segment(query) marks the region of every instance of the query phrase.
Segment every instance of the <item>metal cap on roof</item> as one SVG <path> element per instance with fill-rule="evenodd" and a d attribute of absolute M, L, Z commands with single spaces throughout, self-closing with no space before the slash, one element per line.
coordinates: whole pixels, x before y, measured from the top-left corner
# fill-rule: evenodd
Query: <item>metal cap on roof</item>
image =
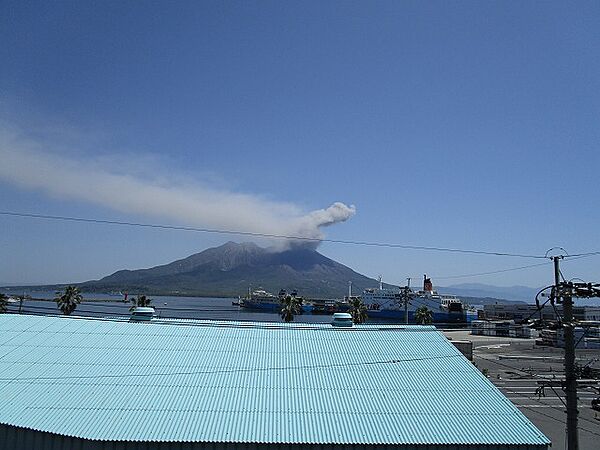
<path fill-rule="evenodd" d="M 132 311 L 130 317 L 130 321 L 138 322 L 143 321 L 150 321 L 154 317 L 155 309 L 152 307 L 148 307 L 136 306 Z"/>
<path fill-rule="evenodd" d="M 342 327 L 352 327 L 353 325 L 352 317 L 350 314 L 346 313 L 334 313 L 333 315 L 332 322 L 331 322 L 333 326 Z"/>

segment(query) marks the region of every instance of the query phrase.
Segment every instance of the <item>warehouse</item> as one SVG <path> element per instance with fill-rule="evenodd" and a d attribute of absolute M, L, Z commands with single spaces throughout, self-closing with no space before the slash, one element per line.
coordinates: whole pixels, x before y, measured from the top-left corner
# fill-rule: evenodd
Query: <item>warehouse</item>
<path fill-rule="evenodd" d="M 166 320 L 135 324 L 126 321 L 0 314 L 0 449 L 81 449 L 322 448 L 475 449 L 548 449 L 549 440 L 524 416 L 434 327 L 364 325 L 346 328 L 325 325 Z"/>

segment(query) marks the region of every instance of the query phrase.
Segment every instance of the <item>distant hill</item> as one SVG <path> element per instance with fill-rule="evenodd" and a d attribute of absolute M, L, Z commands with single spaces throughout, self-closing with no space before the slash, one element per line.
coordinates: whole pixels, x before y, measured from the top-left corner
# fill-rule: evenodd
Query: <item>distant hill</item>
<path fill-rule="evenodd" d="M 341 298 L 348 292 L 348 280 L 353 282 L 353 292 L 359 294 L 366 288 L 378 286 L 377 281 L 356 272 L 350 268 L 329 258 L 310 248 L 296 248 L 282 252 L 269 248 L 263 248 L 253 243 L 241 243 L 229 242 L 218 247 L 208 249 L 171 263 L 150 268 L 134 270 L 121 270 L 101 279 L 77 284 L 85 292 L 128 292 L 132 294 L 142 293 L 156 295 L 235 297 L 247 293 L 249 286 L 253 289 L 262 288 L 275 293 L 282 289 L 296 289 L 300 295 L 321 298 Z M 525 286 L 502 287 L 472 283 L 464 283 L 446 287 L 434 286 L 440 293 L 459 295 L 466 303 L 477 304 L 502 303 L 523 301 L 531 303 L 537 290 Z M 3 288 L 7 292 L 17 292 L 21 289 L 49 291 L 62 289 L 62 285 L 30 286 Z M 384 287 L 393 287 L 387 283 Z"/>
<path fill-rule="evenodd" d="M 354 292 L 359 293 L 366 288 L 377 286 L 377 281 L 360 274 L 312 249 L 300 248 L 280 252 L 260 247 L 253 243 L 239 243 L 229 242 L 221 246 L 212 248 L 168 264 L 146 269 L 132 270 L 121 270 L 99 280 L 81 283 L 82 290 L 101 292 L 118 291 L 134 293 L 141 292 L 163 295 L 236 296 L 246 293 L 249 287 L 255 289 L 260 287 L 272 292 L 277 292 L 283 288 L 288 290 L 295 289 L 302 295 L 325 298 L 339 298 L 347 294 L 348 282 L 352 280 Z"/>
<path fill-rule="evenodd" d="M 440 293 L 451 293 L 459 296 L 466 297 L 490 298 L 499 299 L 506 299 L 514 301 L 521 301 L 533 304 L 535 296 L 539 289 L 525 286 L 519 286 L 501 287 L 477 283 L 463 283 L 453 285 L 446 287 L 442 287 L 438 288 Z"/>

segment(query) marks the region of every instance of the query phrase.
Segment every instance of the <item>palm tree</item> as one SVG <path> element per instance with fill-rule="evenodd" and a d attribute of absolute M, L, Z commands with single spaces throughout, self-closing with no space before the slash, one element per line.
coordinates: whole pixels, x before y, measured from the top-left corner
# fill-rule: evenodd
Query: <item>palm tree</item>
<path fill-rule="evenodd" d="M 57 303 L 57 307 L 61 310 L 64 315 L 70 315 L 76 308 L 78 304 L 80 304 L 83 298 L 79 290 L 76 286 L 67 286 L 64 293 L 58 292 L 56 293 L 55 302 Z"/>
<path fill-rule="evenodd" d="M 286 295 L 281 298 L 280 301 L 281 306 L 280 313 L 282 319 L 286 322 L 291 322 L 294 318 L 294 316 L 301 313 L 302 309 L 301 300 L 294 295 Z"/>
<path fill-rule="evenodd" d="M 8 301 L 8 297 L 3 293 L 0 293 L 0 313 L 5 313 L 7 310 Z"/>
<path fill-rule="evenodd" d="M 360 297 L 350 297 L 350 305 L 349 312 L 351 315 L 354 323 L 357 324 L 364 323 L 368 318 L 367 309 L 365 305 Z"/>
<path fill-rule="evenodd" d="M 31 299 L 31 296 L 26 294 L 22 294 L 15 297 L 19 300 L 19 311 L 18 309 L 19 314 L 21 314 L 24 301 L 27 300 Z"/>
<path fill-rule="evenodd" d="M 132 298 L 131 301 L 133 305 L 131 306 L 129 310 L 132 311 L 137 307 L 149 307 L 152 300 L 148 297 L 145 295 L 138 295 L 137 298 Z"/>
<path fill-rule="evenodd" d="M 423 325 L 427 324 L 431 324 L 433 321 L 433 314 L 432 310 L 431 310 L 425 306 L 420 306 L 422 307 L 417 308 L 415 312 L 415 319 L 417 323 Z"/>

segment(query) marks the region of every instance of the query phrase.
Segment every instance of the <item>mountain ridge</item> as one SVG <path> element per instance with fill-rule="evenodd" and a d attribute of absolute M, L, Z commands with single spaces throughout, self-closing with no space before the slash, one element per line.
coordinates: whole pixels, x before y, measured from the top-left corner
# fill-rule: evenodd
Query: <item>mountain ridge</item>
<path fill-rule="evenodd" d="M 242 243 L 228 242 L 220 246 L 208 249 L 173 262 L 145 269 L 129 270 L 120 270 L 99 280 L 88 281 L 80 284 L 81 288 L 90 291 L 126 290 L 130 292 L 140 291 L 156 294 L 197 295 L 202 296 L 211 295 L 236 296 L 245 293 L 251 287 L 256 288 L 260 287 L 275 292 L 282 288 L 295 289 L 303 295 L 318 297 L 340 298 L 347 293 L 349 280 L 357 292 L 376 285 L 377 281 L 356 272 L 350 268 L 329 258 L 310 248 L 300 247 L 278 252 L 273 248 L 263 248 L 253 243 Z"/>
<path fill-rule="evenodd" d="M 461 283 L 438 288 L 440 293 L 445 293 L 463 296 L 486 298 L 488 297 L 506 299 L 516 301 L 522 301 L 530 303 L 534 302 L 535 294 L 541 289 L 517 285 L 505 287 L 482 284 L 483 283 Z"/>
<path fill-rule="evenodd" d="M 272 247 L 264 248 L 250 242 L 238 243 L 230 241 L 220 246 L 207 249 L 178 260 L 148 268 L 119 270 L 100 279 L 75 284 L 85 292 L 128 292 L 132 294 L 168 295 L 210 297 L 235 297 L 247 293 L 249 288 L 262 288 L 274 292 L 284 289 L 296 289 L 301 295 L 325 298 L 341 298 L 348 293 L 348 282 L 352 281 L 354 294 L 378 285 L 378 281 L 361 274 L 348 267 L 325 256 L 310 247 L 296 247 L 283 251 Z M 532 302 L 537 289 L 524 286 L 501 287 L 476 283 L 462 283 L 444 287 L 434 286 L 440 293 L 457 295 L 470 303 L 511 302 Z M 64 284 L 27 286 L 29 288 L 53 290 L 62 288 Z M 26 286 L 10 286 L 9 290 L 24 288 Z M 385 287 L 397 287 L 385 283 Z"/>

